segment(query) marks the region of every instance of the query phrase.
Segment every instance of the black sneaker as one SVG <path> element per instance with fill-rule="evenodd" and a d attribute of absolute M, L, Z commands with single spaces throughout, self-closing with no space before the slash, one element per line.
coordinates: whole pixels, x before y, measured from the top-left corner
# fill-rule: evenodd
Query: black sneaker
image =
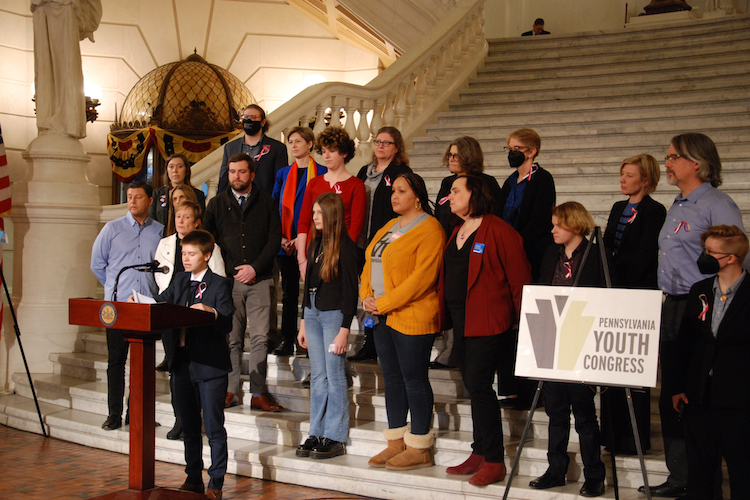
<path fill-rule="evenodd" d="M 316 446 L 314 446 L 310 453 L 310 458 L 317 459 L 327 459 L 345 454 L 344 444 L 340 442 L 323 437 Z"/>
<path fill-rule="evenodd" d="M 304 443 L 299 445 L 296 450 L 296 457 L 308 457 L 313 448 L 318 445 L 320 441 L 320 437 L 316 436 L 310 436 Z"/>

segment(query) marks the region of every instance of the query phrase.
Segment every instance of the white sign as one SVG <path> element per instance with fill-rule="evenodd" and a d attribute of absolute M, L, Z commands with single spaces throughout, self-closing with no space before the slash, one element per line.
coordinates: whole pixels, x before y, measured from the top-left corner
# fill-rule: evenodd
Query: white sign
<path fill-rule="evenodd" d="M 657 290 L 639 290 L 527 285 L 523 290 L 515 375 L 536 379 L 586 383 L 594 385 L 615 385 L 633 387 L 652 387 L 656 386 L 661 308 L 661 292 Z"/>

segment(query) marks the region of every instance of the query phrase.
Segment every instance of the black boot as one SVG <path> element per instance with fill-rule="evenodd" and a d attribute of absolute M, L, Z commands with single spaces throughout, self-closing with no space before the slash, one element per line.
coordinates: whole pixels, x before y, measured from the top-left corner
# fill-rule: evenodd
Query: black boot
<path fill-rule="evenodd" d="M 181 439 L 184 437 L 181 420 L 178 416 L 175 421 L 174 427 L 167 433 L 166 437 L 170 440 L 176 440 Z"/>
<path fill-rule="evenodd" d="M 377 353 L 373 337 L 372 329 L 368 328 L 365 328 L 365 336 L 363 344 L 358 353 L 348 358 L 349 361 L 354 361 L 356 362 L 372 360 L 377 360 Z"/>

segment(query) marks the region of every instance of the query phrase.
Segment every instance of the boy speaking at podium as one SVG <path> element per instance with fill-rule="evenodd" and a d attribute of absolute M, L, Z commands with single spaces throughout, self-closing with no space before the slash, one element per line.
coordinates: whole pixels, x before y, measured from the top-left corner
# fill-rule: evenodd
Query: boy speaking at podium
<path fill-rule="evenodd" d="M 177 275 L 170 286 L 162 293 L 154 297 L 156 302 L 167 302 L 213 313 L 217 321 L 213 324 L 183 329 L 180 334 L 173 337 L 175 355 L 169 368 L 173 375 L 175 407 L 183 425 L 187 479 L 179 489 L 204 494 L 201 425 L 201 408 L 203 413 L 203 421 L 211 452 L 211 465 L 208 469 L 209 481 L 205 496 L 212 500 L 220 500 L 228 461 L 227 435 L 224 426 L 224 403 L 231 364 L 226 338 L 231 328 L 234 309 L 231 293 L 232 287 L 230 280 L 213 273 L 207 266 L 214 247 L 214 238 L 208 231 L 196 230 L 182 238 L 182 261 L 186 272 Z"/>

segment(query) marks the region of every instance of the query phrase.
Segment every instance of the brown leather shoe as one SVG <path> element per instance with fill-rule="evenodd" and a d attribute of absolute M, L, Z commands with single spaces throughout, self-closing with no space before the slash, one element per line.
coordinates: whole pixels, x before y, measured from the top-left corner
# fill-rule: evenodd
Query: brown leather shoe
<path fill-rule="evenodd" d="M 262 394 L 258 396 L 253 396 L 251 399 L 251 409 L 259 409 L 264 411 L 275 412 L 279 412 L 283 409 L 280 405 L 273 403 L 271 399 L 265 394 Z"/>
<path fill-rule="evenodd" d="M 185 482 L 179 488 L 180 490 L 192 492 L 202 494 L 204 493 L 204 488 L 205 488 L 203 483 L 199 484 L 192 484 Z"/>
<path fill-rule="evenodd" d="M 225 408 L 228 408 L 239 405 L 239 401 L 235 394 L 231 392 L 227 392 L 227 394 L 225 400 Z"/>
<path fill-rule="evenodd" d="M 221 500 L 222 498 L 222 490 L 213 489 L 209 488 L 206 492 L 206 496 L 208 500 Z"/>

